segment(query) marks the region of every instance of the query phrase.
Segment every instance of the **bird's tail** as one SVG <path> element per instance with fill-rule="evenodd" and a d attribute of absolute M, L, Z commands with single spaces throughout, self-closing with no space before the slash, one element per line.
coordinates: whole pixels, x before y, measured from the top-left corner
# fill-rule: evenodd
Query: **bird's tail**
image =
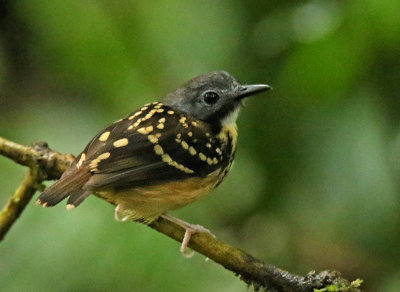
<path fill-rule="evenodd" d="M 80 168 L 68 173 L 66 172 L 59 180 L 49 187 L 43 192 L 41 194 L 36 202 L 39 205 L 46 207 L 54 206 L 67 197 L 69 197 L 67 204 L 67 209 L 71 209 L 79 205 L 91 192 L 83 189 L 84 184 L 88 181 L 91 175 L 86 168 Z"/>

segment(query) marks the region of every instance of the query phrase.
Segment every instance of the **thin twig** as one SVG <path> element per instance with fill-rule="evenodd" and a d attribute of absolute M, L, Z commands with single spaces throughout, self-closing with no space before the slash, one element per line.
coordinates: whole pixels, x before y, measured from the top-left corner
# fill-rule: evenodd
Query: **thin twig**
<path fill-rule="evenodd" d="M 15 193 L 11 196 L 6 204 L 0 213 L 0 242 L 4 238 L 7 233 L 18 218 L 29 202 L 36 191 L 36 188 L 38 183 L 37 179 L 30 169 L 28 173 L 25 177 L 20 186 L 16 189 Z"/>
<path fill-rule="evenodd" d="M 250 255 L 219 240 L 207 233 L 199 233 L 193 235 L 188 246 L 238 275 L 249 285 L 253 285 L 256 290 L 260 288 L 271 291 L 313 291 L 313 289 L 323 289 L 321 291 L 337 287 L 338 290 L 328 290 L 331 291 L 358 291 L 359 281 L 355 281 L 350 284 L 347 280 L 341 278 L 339 272 L 323 271 L 319 273 L 311 272 L 305 277 L 292 274 L 287 271 L 283 270 L 271 265 L 266 264 Z M 34 146 L 26 146 L 15 143 L 0 137 L 0 153 L 18 163 L 32 168 L 36 167 L 46 174 L 48 179 L 58 179 L 61 175 L 72 162 L 74 156 L 61 154 L 48 148 L 46 143 L 37 144 Z M 180 242 L 182 241 L 184 234 L 183 228 L 176 224 L 164 218 L 161 218 L 150 224 L 150 227 Z M 16 193 L 27 193 L 33 195 L 35 187 L 32 176 L 28 176 Z M 0 221 L 1 226 L 3 221 Z M 24 190 L 31 190 L 28 192 Z"/>

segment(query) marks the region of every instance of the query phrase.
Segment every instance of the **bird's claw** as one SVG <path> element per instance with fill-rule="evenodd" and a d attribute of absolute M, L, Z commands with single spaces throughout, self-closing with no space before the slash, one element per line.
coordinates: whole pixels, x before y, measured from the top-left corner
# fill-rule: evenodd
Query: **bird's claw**
<path fill-rule="evenodd" d="M 194 225 L 187 223 L 187 225 L 183 226 L 182 226 L 185 230 L 184 239 L 183 237 L 182 243 L 180 248 L 180 252 L 182 253 L 184 257 L 189 258 L 194 257 L 192 256 L 196 253 L 193 251 L 187 254 L 187 248 L 190 241 L 192 235 L 196 233 L 207 233 L 211 235 L 213 238 L 217 237 L 213 234 L 212 234 L 210 230 L 200 225 Z"/>

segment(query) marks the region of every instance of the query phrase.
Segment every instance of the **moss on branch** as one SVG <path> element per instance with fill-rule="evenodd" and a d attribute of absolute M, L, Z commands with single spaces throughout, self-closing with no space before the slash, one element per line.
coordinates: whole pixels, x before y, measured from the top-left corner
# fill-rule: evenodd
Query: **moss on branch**
<path fill-rule="evenodd" d="M 232 246 L 206 233 L 197 233 L 192 236 L 189 247 L 238 275 L 243 281 L 252 286 L 257 290 L 261 288 L 270 291 L 359 291 L 360 280 L 350 282 L 340 276 L 340 273 L 333 271 L 324 271 L 317 273 L 313 271 L 304 276 L 295 275 L 272 265 L 266 264 L 243 251 Z M 29 167 L 29 172 L 21 184 L 10 198 L 0 215 L 0 240 L 5 236 L 30 200 L 44 179 L 58 179 L 73 161 L 74 157 L 69 154 L 62 154 L 48 148 L 46 143 L 42 142 L 29 146 L 19 144 L 0 137 L 0 154 L 11 159 L 17 163 Z M 184 229 L 178 225 L 164 218 L 160 218 L 148 226 L 179 242 L 183 241 Z"/>

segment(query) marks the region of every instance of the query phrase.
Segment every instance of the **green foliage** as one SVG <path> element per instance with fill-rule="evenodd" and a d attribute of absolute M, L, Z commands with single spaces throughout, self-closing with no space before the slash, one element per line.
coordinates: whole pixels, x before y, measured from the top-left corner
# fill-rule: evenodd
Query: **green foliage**
<path fill-rule="evenodd" d="M 354 292 L 358 292 L 361 290 L 357 289 L 362 285 L 363 281 L 364 280 L 358 279 L 357 279 L 353 281 L 348 285 L 342 284 L 341 285 L 335 284 L 329 285 L 326 287 L 319 289 L 314 289 L 314 292 L 338 292 L 343 291 Z"/>

